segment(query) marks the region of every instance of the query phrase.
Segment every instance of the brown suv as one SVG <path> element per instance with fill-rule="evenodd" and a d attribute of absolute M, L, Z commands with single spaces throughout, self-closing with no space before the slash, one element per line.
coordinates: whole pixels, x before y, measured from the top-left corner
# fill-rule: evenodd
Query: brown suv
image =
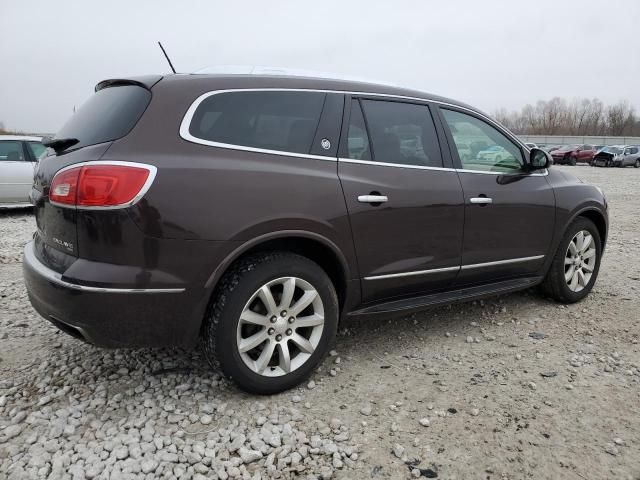
<path fill-rule="evenodd" d="M 345 317 L 403 314 L 430 306 L 515 291 L 542 284 L 548 295 L 563 303 L 584 299 L 595 282 L 608 230 L 606 201 L 601 191 L 551 167 L 547 152 L 525 147 L 517 137 L 476 109 L 451 100 L 403 89 L 329 79 L 260 75 L 173 75 L 109 80 L 99 83 L 93 96 L 47 144 L 49 155 L 40 162 L 31 194 L 39 229 L 25 249 L 24 274 L 31 302 L 38 312 L 65 332 L 99 346 L 118 347 L 178 345 L 191 348 L 201 341 L 209 361 L 218 360 L 224 372 L 246 390 L 266 394 L 292 387 L 307 377 L 322 359 L 334 338 L 339 321 Z"/>

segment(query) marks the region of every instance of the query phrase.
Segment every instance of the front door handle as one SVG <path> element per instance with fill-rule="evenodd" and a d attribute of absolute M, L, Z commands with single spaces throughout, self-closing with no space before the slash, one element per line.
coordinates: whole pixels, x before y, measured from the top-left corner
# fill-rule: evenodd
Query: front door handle
<path fill-rule="evenodd" d="M 388 197 L 384 195 L 378 195 L 371 194 L 367 195 L 362 195 L 358 196 L 358 201 L 362 203 L 366 203 L 377 204 L 384 203 L 388 201 Z"/>
<path fill-rule="evenodd" d="M 482 197 L 474 197 L 470 198 L 470 203 L 473 204 L 478 204 L 482 205 L 491 204 L 493 201 L 493 199 L 488 197 L 480 196 Z"/>

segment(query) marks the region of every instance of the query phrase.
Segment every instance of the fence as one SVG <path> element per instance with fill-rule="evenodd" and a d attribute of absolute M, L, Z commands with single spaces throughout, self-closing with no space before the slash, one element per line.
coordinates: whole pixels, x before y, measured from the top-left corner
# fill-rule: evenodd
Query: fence
<path fill-rule="evenodd" d="M 525 142 L 546 145 L 561 145 L 578 144 L 601 145 L 640 145 L 640 137 L 624 137 L 602 136 L 566 136 L 544 135 L 519 135 L 519 138 Z"/>

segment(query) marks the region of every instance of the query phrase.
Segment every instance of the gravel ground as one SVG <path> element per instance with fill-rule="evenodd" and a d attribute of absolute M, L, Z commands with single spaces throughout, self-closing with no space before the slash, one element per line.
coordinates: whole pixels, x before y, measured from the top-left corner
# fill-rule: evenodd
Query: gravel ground
<path fill-rule="evenodd" d="M 364 479 L 409 478 L 474 479 L 559 478 L 567 479 L 640 478 L 640 307 L 637 293 L 640 285 L 640 223 L 638 213 L 640 170 L 563 167 L 604 189 L 610 203 L 611 231 L 598 282 L 592 294 L 578 305 L 562 306 L 545 299 L 533 291 L 432 310 L 398 320 L 359 321 L 342 326 L 335 350 L 305 387 L 270 397 L 247 396 L 207 367 L 200 353 L 177 350 L 101 350 L 57 332 L 30 308 L 21 279 L 21 247 L 30 237 L 35 225 L 30 213 L 0 213 L 0 478 L 102 479 L 307 478 Z"/>

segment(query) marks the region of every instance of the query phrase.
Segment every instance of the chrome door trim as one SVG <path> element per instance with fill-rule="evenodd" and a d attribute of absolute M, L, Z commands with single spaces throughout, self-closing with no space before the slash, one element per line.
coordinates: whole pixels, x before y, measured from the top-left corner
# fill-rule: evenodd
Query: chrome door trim
<path fill-rule="evenodd" d="M 84 292 L 105 293 L 121 293 L 125 294 L 136 293 L 180 293 L 185 291 L 185 288 L 139 288 L 135 289 L 131 288 L 110 288 L 87 286 L 68 282 L 62 279 L 62 275 L 50 269 L 44 265 L 38 260 L 33 251 L 33 242 L 29 242 L 25 247 L 24 252 L 25 262 L 28 268 L 33 268 L 36 272 L 47 280 L 63 287 Z"/>
<path fill-rule="evenodd" d="M 546 255 L 539 255 L 535 256 L 515 258 L 483 263 L 441 268 L 432 269 L 397 273 L 380 275 L 364 277 L 364 280 L 380 280 L 384 279 L 397 278 L 420 275 L 432 274 L 448 272 L 461 270 L 465 270 L 488 267 L 517 263 L 533 261 L 543 259 Z"/>
<path fill-rule="evenodd" d="M 534 256 L 517 258 L 482 263 L 462 265 L 460 270 L 465 270 L 481 268 L 517 263 L 528 262 L 543 259 L 546 255 L 538 255 Z"/>
<path fill-rule="evenodd" d="M 385 279 L 396 278 L 429 274 L 441 273 L 448 272 L 457 271 L 461 268 L 458 266 L 453 267 L 449 267 L 433 269 L 416 271 L 404 272 L 400 273 L 388 274 L 374 276 L 364 277 L 364 280 L 378 280 Z"/>

